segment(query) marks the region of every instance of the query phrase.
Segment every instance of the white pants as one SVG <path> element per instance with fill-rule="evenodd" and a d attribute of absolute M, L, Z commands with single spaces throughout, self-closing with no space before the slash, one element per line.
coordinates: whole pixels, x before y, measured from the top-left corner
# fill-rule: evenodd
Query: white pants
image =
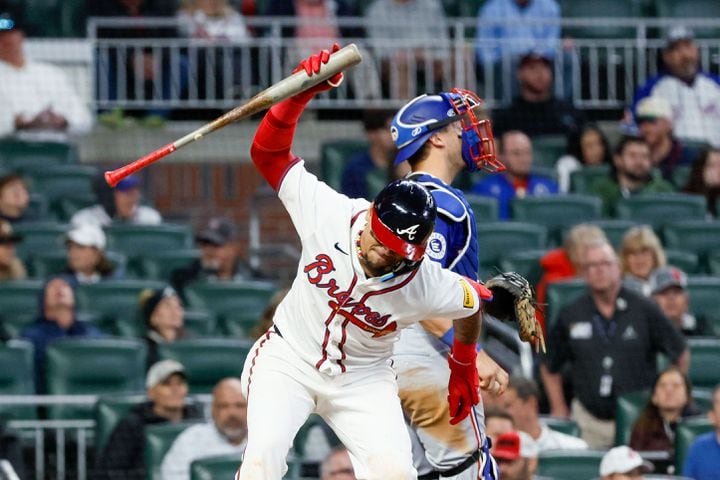
<path fill-rule="evenodd" d="M 358 479 L 375 480 L 412 480 L 418 477 L 412 465 L 411 446 L 399 403 L 395 374 L 389 363 L 357 372 L 349 372 L 333 377 L 321 373 L 298 357 L 286 341 L 271 330 L 257 341 L 247 358 L 242 375 L 242 384 L 248 403 L 248 441 L 239 475 L 240 480 L 280 480 L 287 470 L 286 458 L 296 433 L 311 413 L 315 412 L 325 420 L 348 450 Z"/>

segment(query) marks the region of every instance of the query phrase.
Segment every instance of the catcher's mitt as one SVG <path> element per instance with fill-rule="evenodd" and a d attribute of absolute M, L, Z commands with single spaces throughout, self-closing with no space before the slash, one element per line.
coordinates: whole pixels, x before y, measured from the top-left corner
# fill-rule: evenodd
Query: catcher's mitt
<path fill-rule="evenodd" d="M 541 348 L 543 352 L 546 352 L 545 342 L 541 326 L 536 318 L 535 311 L 536 304 L 533 290 L 528 281 L 521 275 L 515 272 L 506 272 L 497 275 L 485 282 L 485 286 L 493 292 L 493 300 L 485 303 L 485 312 L 500 320 L 517 322 L 519 335 L 522 340 L 534 345 L 537 352 Z"/>

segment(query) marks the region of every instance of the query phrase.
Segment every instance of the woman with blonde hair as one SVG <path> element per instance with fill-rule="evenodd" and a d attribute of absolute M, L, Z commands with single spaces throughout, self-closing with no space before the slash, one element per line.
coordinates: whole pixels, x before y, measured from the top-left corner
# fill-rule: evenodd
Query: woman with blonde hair
<path fill-rule="evenodd" d="M 667 262 L 666 255 L 659 239 L 650 226 L 644 225 L 630 228 L 625 234 L 622 241 L 620 252 L 620 256 L 624 285 L 646 296 L 650 296 L 651 291 L 650 280 L 652 273 L 658 268 L 666 266 Z"/>
<path fill-rule="evenodd" d="M 250 36 L 243 16 L 231 6 L 228 0 L 184 0 L 177 16 L 181 24 L 181 29 L 188 37 L 223 41 L 235 43 L 247 40 Z"/>

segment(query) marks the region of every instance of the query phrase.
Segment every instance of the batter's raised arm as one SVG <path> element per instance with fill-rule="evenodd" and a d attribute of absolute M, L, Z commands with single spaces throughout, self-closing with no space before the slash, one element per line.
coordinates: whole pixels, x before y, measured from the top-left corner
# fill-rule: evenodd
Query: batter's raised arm
<path fill-rule="evenodd" d="M 340 85 L 344 75 L 340 72 L 331 79 L 286 100 L 272 107 L 263 118 L 255 135 L 250 151 L 252 159 L 259 171 L 268 182 L 274 190 L 278 191 L 283 178 L 291 166 L 299 160 L 290 151 L 298 119 L 307 105 L 317 93 L 329 90 Z M 319 73 L 322 65 L 328 62 L 330 55 L 340 49 L 339 44 L 333 44 L 331 51 L 324 50 L 301 61 L 294 72 L 304 69 L 309 76 Z"/>

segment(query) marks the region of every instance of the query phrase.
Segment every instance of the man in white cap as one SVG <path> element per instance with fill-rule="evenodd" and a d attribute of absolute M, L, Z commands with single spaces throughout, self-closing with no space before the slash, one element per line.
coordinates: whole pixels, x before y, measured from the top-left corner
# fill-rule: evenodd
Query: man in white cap
<path fill-rule="evenodd" d="M 94 284 L 105 278 L 115 275 L 115 268 L 105 255 L 105 251 L 107 240 L 104 232 L 99 226 L 92 224 L 84 224 L 74 228 L 68 232 L 66 241 L 68 265 L 66 273 L 70 274 L 80 284 Z"/>
<path fill-rule="evenodd" d="M 599 471 L 602 480 L 641 480 L 644 478 L 643 474 L 651 472 L 653 469 L 652 463 L 644 460 L 636 451 L 627 446 L 618 446 L 608 451 L 602 458 Z"/>

